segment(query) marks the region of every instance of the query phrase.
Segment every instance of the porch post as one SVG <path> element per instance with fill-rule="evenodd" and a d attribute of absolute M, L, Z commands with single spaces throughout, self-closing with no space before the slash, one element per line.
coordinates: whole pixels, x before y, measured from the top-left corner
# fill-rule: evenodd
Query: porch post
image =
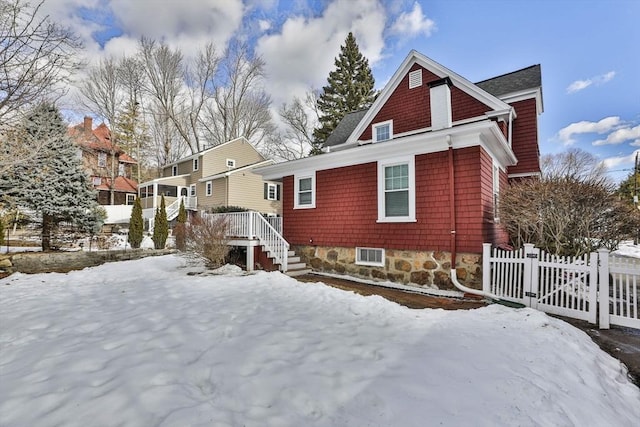
<path fill-rule="evenodd" d="M 246 270 L 249 272 L 253 271 L 255 262 L 254 259 L 254 252 L 256 247 L 254 246 L 249 245 L 248 247 L 247 245 L 246 266 Z"/>
<path fill-rule="evenodd" d="M 599 325 L 599 329 L 610 329 L 610 313 L 609 292 L 610 288 L 609 281 L 609 250 L 602 248 L 598 250 L 599 265 L 598 280 L 598 293 Z"/>

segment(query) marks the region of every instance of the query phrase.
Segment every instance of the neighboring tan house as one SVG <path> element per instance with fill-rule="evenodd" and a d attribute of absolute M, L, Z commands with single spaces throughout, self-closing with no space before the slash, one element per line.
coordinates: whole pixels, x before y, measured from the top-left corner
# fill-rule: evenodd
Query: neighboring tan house
<path fill-rule="evenodd" d="M 160 196 L 164 194 L 168 219 L 172 220 L 177 216 L 180 200 L 184 200 L 186 209 L 192 211 L 204 211 L 219 207 L 236 206 L 274 216 L 281 214 L 280 183 L 272 182 L 263 182 L 262 177 L 252 172 L 254 168 L 271 164 L 274 161 L 265 159 L 246 138 L 241 137 L 163 166 L 162 177 L 140 184 L 139 189 L 143 210 L 143 215 L 146 220 L 152 220 L 156 209 L 160 204 Z"/>
<path fill-rule="evenodd" d="M 100 205 L 132 205 L 137 194 L 137 181 L 133 179 L 133 167 L 137 162 L 111 141 L 111 132 L 104 122 L 93 130 L 91 117 L 85 117 L 83 123 L 70 127 L 68 133 L 80 148 L 84 167 L 94 188 L 98 191 L 98 201 Z"/>
<path fill-rule="evenodd" d="M 511 180 L 539 176 L 538 116 L 543 110 L 540 66 L 536 65 L 475 84 L 416 51 L 411 51 L 369 109 L 347 115 L 325 143 L 325 154 L 264 167 L 256 170 L 268 182 L 282 182 L 283 237 L 294 251 L 316 270 L 349 274 L 361 277 L 446 288 L 451 286 L 450 273 L 454 267 L 461 282 L 477 287 L 480 280 L 482 243 L 507 244 L 508 236 L 500 225 L 498 196 Z"/>

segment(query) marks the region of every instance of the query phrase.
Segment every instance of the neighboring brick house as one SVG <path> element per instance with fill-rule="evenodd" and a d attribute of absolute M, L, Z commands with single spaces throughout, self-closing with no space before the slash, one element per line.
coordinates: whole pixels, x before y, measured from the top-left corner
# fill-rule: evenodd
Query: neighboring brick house
<path fill-rule="evenodd" d="M 498 195 L 511 179 L 535 176 L 540 174 L 537 117 L 542 111 L 541 70 L 537 65 L 474 84 L 416 51 L 411 51 L 369 110 L 356 112 L 346 116 L 325 143 L 325 154 L 257 169 L 265 180 L 283 182 L 283 236 L 297 253 L 315 269 L 399 282 L 450 287 L 450 273 L 452 266 L 465 284 L 477 286 L 480 279 L 482 243 L 507 244 L 508 237 L 499 223 Z"/>
<path fill-rule="evenodd" d="M 262 177 L 252 172 L 254 168 L 271 164 L 274 162 L 263 157 L 248 140 L 241 137 L 163 166 L 162 177 L 139 184 L 139 189 L 145 220 L 153 218 L 155 210 L 160 205 L 160 196 L 164 195 L 169 221 L 176 217 L 180 200 L 184 199 L 187 210 L 195 211 L 227 206 L 237 206 L 267 214 L 276 215 L 281 214 L 281 184 L 274 182 L 263 182 Z"/>
<path fill-rule="evenodd" d="M 111 141 L 111 133 L 108 127 L 103 123 L 93 129 L 92 117 L 85 117 L 83 123 L 70 127 L 68 133 L 80 148 L 84 167 L 90 177 L 90 181 L 98 192 L 98 202 L 102 205 L 132 205 L 137 193 L 137 181 L 133 179 L 133 167 L 137 162 Z"/>

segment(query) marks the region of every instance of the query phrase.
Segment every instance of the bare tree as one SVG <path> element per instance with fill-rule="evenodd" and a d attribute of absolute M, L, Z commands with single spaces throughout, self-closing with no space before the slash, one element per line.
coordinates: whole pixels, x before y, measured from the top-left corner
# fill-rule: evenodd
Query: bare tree
<path fill-rule="evenodd" d="M 271 100 L 263 86 L 265 73 L 264 68 L 264 61 L 259 57 L 251 57 L 247 46 L 239 43 L 232 43 L 225 53 L 221 66 L 219 80 L 215 80 L 212 101 L 207 104 L 206 113 L 202 123 L 207 132 L 207 136 L 210 144 L 215 146 L 241 136 L 250 140 L 257 146 L 263 145 L 270 135 L 275 134 L 275 128 L 270 111 Z"/>
<path fill-rule="evenodd" d="M 80 64 L 75 53 L 82 47 L 78 38 L 67 29 L 51 21 L 48 16 L 37 16 L 44 0 L 32 6 L 21 0 L 0 0 L 0 166 L 0 173 L 4 173 L 10 165 L 24 162 L 36 155 L 39 150 L 39 146 L 27 146 L 9 130 L 18 123 L 22 114 L 44 100 L 52 100 L 62 95 L 66 91 L 62 84 L 69 81 L 70 72 L 78 68 Z"/>
<path fill-rule="evenodd" d="M 592 154 L 579 148 L 572 148 L 563 152 L 555 154 L 549 154 L 542 157 L 541 168 L 544 179 L 553 181 L 562 180 L 567 180 L 594 183 L 608 183 L 608 179 L 606 175 L 606 169 L 600 160 Z"/>
<path fill-rule="evenodd" d="M 284 132 L 277 141 L 271 141 L 268 145 L 268 153 L 273 157 L 284 160 L 292 160 L 302 158 L 307 156 L 312 148 L 314 139 L 313 134 L 313 130 L 318 122 L 318 116 L 317 103 L 318 91 L 311 90 L 306 93 L 304 101 L 295 96 L 291 104 L 283 104 L 278 112 L 281 119 L 285 127 Z"/>

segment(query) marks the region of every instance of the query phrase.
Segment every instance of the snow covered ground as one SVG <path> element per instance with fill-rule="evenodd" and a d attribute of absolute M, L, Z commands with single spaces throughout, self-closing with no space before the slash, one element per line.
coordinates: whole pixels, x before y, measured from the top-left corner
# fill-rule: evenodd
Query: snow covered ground
<path fill-rule="evenodd" d="M 302 283 L 276 272 L 244 275 L 234 267 L 224 269 L 217 275 L 187 275 L 203 268 L 191 265 L 174 255 L 104 265 L 66 274 L 12 275 L 0 281 L 0 426 L 463 426 L 517 425 L 522 426 L 637 426 L 640 419 L 640 390 L 628 381 L 623 365 L 599 349 L 583 332 L 537 311 L 493 306 L 472 311 L 412 310 L 376 297 L 365 297 L 323 285 Z"/>

